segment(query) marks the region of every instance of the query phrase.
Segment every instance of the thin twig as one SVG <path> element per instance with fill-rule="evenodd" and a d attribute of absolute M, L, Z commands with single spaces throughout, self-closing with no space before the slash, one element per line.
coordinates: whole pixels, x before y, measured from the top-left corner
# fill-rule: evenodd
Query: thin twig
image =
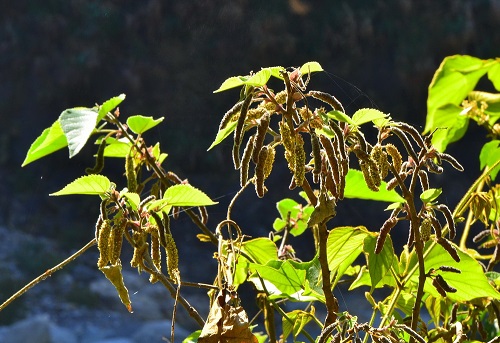
<path fill-rule="evenodd" d="M 18 298 L 25 293 L 30 289 L 40 282 L 53 275 L 52 274 L 61 269 L 74 260 L 95 244 L 96 244 L 96 239 L 94 238 L 79 250 L 70 256 L 60 263 L 53 267 L 54 268 L 49 269 L 39 276 L 31 281 L 5 301 L 5 302 L 0 305 L 0 312 L 6 307 L 13 301 Z"/>

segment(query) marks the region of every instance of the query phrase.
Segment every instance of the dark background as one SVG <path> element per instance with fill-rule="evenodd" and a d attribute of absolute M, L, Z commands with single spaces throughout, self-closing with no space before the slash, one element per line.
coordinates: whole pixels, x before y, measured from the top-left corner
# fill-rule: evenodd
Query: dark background
<path fill-rule="evenodd" d="M 453 54 L 468 54 L 483 58 L 500 56 L 500 2 L 493 0 L 450 0 L 446 1 L 404 0 L 308 1 L 304 0 L 256 1 L 242 0 L 224 1 L 160 0 L 136 1 L 2 1 L 0 19 L 0 225 L 57 240 L 61 251 L 70 252 L 93 237 L 98 200 L 84 197 L 49 198 L 48 195 L 83 174 L 84 167 L 92 166 L 92 149 L 86 149 L 70 161 L 65 150 L 22 168 L 20 166 L 30 145 L 43 129 L 51 125 L 65 108 L 79 106 L 91 106 L 124 92 L 128 96 L 121 108 L 122 115 L 141 114 L 151 116 L 165 116 L 165 122 L 147 137 L 150 143 L 160 140 L 163 150 L 169 153 L 165 167 L 174 171 L 221 202 L 221 206 L 212 208 L 210 224 L 212 229 L 237 188 L 238 173 L 233 170 L 228 142 L 206 153 L 223 114 L 238 99 L 237 91 L 211 94 L 227 77 L 246 74 L 268 66 L 298 66 L 308 61 L 318 61 L 328 73 L 316 74 L 311 84 L 338 95 L 350 115 L 360 107 L 374 106 L 396 118 L 423 128 L 425 120 L 427 88 L 434 72 L 444 57 Z M 276 214 L 274 203 L 281 198 L 294 195 L 286 192 L 290 176 L 286 172 L 272 177 L 270 183 L 277 194 L 258 202 L 254 194 L 246 195 L 235 209 L 245 228 L 256 234 L 267 234 Z M 476 159 L 472 157 L 473 162 L 462 175 L 452 171 L 434 181 L 448 194 L 447 201 L 452 207 L 479 171 Z M 368 220 L 381 209 L 354 202 L 339 213 L 339 223 L 363 224 L 376 231 L 385 218 L 379 216 Z M 460 161 L 477 155 L 485 133 L 473 127 L 460 147 L 451 146 L 451 151 Z M 192 230 L 185 234 L 183 248 L 197 245 Z M 105 169 L 123 182 L 115 160 Z"/>

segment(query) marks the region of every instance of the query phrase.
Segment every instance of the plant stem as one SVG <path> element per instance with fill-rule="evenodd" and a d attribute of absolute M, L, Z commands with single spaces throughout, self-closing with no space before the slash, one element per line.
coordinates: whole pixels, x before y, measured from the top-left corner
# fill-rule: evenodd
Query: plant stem
<path fill-rule="evenodd" d="M 13 301 L 25 293 L 30 289 L 40 282 L 51 276 L 55 272 L 61 269 L 74 260 L 82 254 L 91 247 L 96 244 L 96 239 L 94 238 L 79 250 L 70 256 L 60 263 L 50 269 L 49 269 L 39 276 L 31 281 L 5 301 L 5 302 L 0 305 L 0 312 L 6 307 Z"/>

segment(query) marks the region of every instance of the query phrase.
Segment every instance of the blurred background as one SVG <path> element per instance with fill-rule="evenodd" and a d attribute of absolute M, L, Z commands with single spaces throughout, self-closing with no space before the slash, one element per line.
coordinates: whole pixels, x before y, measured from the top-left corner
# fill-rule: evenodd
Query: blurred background
<path fill-rule="evenodd" d="M 43 129 L 51 125 L 65 108 L 79 106 L 93 106 L 121 93 L 128 95 L 120 109 L 123 116 L 138 114 L 166 118 L 147 138 L 151 144 L 160 140 L 162 149 L 169 154 L 165 166 L 220 201 L 221 205 L 210 209 L 212 228 L 225 212 L 224 208 L 237 190 L 238 173 L 233 170 L 228 143 L 206 152 L 215 135 L 221 116 L 238 98 L 237 90 L 216 94 L 212 93 L 227 77 L 246 74 L 268 66 L 299 66 L 308 61 L 318 61 L 327 72 L 314 75 L 310 85 L 332 93 L 340 99 L 350 114 L 362 107 L 375 107 L 397 119 L 409 122 L 422 130 L 425 122 L 427 89 L 434 72 L 444 57 L 455 54 L 468 54 L 482 58 L 498 57 L 500 53 L 500 1 L 496 0 L 359 0 L 351 1 L 329 0 L 222 1 L 216 0 L 124 1 L 100 0 L 37 1 L 20 0 L 12 2 L 2 1 L 0 15 L 0 223 L 4 242 L 0 244 L 0 301 L 91 239 L 98 210 L 98 200 L 81 197 L 51 198 L 47 195 L 83 174 L 84 167 L 91 166 L 95 147 L 90 146 L 70 161 L 65 150 L 21 168 L 21 164 L 30 145 Z M 69 310 L 65 307 L 56 311 L 54 302 L 64 302 L 70 309 L 104 307 L 104 316 L 125 310 L 116 306 L 117 297 L 102 306 L 102 293 L 87 286 L 93 281 L 97 255 L 95 251 L 37 288 L 0 314 L 0 324 L 5 325 L 36 314 L 50 313 L 50 322 L 59 315 L 62 327 Z M 245 195 L 235 209 L 250 233 L 262 235 L 269 231 L 276 214 L 273 203 L 284 197 L 299 197 L 287 191 L 289 176 L 285 170 L 269 181 L 278 194 L 258 202 L 254 194 Z M 448 202 L 452 207 L 480 169 L 476 161 L 461 174 L 451 172 L 437 181 L 449 195 Z M 366 223 L 367 213 L 378 213 L 380 208 L 363 205 L 363 211 L 355 202 L 339 214 L 339 223 L 371 225 L 374 231 L 384 220 L 383 216 Z M 463 145 L 449 148 L 458 159 L 478 152 L 485 133 L 472 126 Z M 205 247 L 194 239 L 195 229 L 188 219 L 180 219 L 177 233 L 181 252 Z M 206 271 L 207 266 L 197 260 L 184 262 L 184 275 Z M 123 181 L 114 160 L 105 170 Z M 208 267 L 214 267 L 210 252 L 206 252 Z M 169 317 L 169 306 L 158 310 Z M 307 259 L 312 253 L 305 250 L 300 257 Z M 57 300 L 46 294 L 59 291 Z"/>

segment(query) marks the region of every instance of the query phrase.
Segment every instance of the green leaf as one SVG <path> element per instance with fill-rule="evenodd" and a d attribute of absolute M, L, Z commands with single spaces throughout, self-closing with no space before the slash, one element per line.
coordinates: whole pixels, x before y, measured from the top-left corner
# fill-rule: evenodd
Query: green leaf
<path fill-rule="evenodd" d="M 229 78 L 224 81 L 218 89 L 212 93 L 216 93 L 221 92 L 226 90 L 244 85 L 245 82 L 247 78 L 245 77 L 239 76 L 235 76 Z"/>
<path fill-rule="evenodd" d="M 319 72 L 323 71 L 323 69 L 321 65 L 317 62 L 313 61 L 303 64 L 302 67 L 300 69 L 301 74 L 304 75 L 308 73 Z"/>
<path fill-rule="evenodd" d="M 32 162 L 43 157 L 61 149 L 68 145 L 67 140 L 61 127 L 59 120 L 55 121 L 50 128 L 46 128 L 38 138 L 32 143 L 22 164 L 23 167 Z"/>
<path fill-rule="evenodd" d="M 242 245 L 240 249 L 244 253 L 249 257 L 252 258 L 252 262 L 260 264 L 265 264 L 272 260 L 278 260 L 277 252 L 277 248 L 274 242 L 269 239 L 270 238 L 261 237 L 245 241 Z"/>
<path fill-rule="evenodd" d="M 371 283 L 371 292 L 375 289 L 387 274 L 390 274 L 390 269 L 393 264 L 394 256 L 395 256 L 392 241 L 389 234 L 387 235 L 382 251 L 378 254 L 375 253 L 375 248 L 378 235 L 368 235 L 364 241 L 364 251 L 367 256 L 368 264 L 368 269 L 370 277 Z"/>
<path fill-rule="evenodd" d="M 128 203 L 131 207 L 133 210 L 137 210 L 139 206 L 141 200 L 139 194 L 132 192 L 126 192 L 122 194 L 121 195 L 126 198 Z"/>
<path fill-rule="evenodd" d="M 344 195 L 345 198 L 356 198 L 370 200 L 390 202 L 392 203 L 397 202 L 401 203 L 405 201 L 395 190 L 386 191 L 386 182 L 382 181 L 379 191 L 377 192 L 370 190 L 366 184 L 362 172 L 358 170 L 354 169 L 349 169 L 348 173 L 346 176 L 346 185 Z"/>
<path fill-rule="evenodd" d="M 290 233 L 294 236 L 298 236 L 304 232 L 307 228 L 307 222 L 310 216 L 314 209 L 313 207 L 309 206 L 304 207 L 292 199 L 287 198 L 282 200 L 277 203 L 277 208 L 282 219 L 276 218 L 273 224 L 274 231 L 281 231 L 287 224 L 288 217 L 289 215 L 291 228 Z"/>
<path fill-rule="evenodd" d="M 354 121 L 346 114 L 342 112 L 336 110 L 332 110 L 325 114 L 327 117 L 328 118 L 337 120 L 343 122 L 345 122 L 351 125 L 356 125 Z"/>
<path fill-rule="evenodd" d="M 369 234 L 365 227 L 360 226 L 358 227 L 340 227 L 332 229 L 328 235 L 327 246 L 327 253 L 328 265 L 331 272 L 335 276 L 334 285 L 342 277 L 347 269 L 355 260 L 363 250 L 363 244 L 364 240 Z"/>
<path fill-rule="evenodd" d="M 71 158 L 77 154 L 84 146 L 88 140 L 95 128 L 98 114 L 95 110 L 82 107 L 74 108 L 63 111 L 59 119 L 63 131 L 68 141 L 69 157 Z"/>
<path fill-rule="evenodd" d="M 479 158 L 480 160 L 480 170 L 484 169 L 486 166 L 490 167 L 496 163 L 500 158 L 500 150 L 499 143 L 500 145 L 500 140 L 494 140 L 487 143 L 482 147 Z M 490 171 L 489 173 L 491 177 L 492 181 L 494 181 L 497 175 L 500 170 L 500 165 Z"/>
<path fill-rule="evenodd" d="M 285 261 L 269 261 L 266 265 L 262 265 L 251 263 L 249 265 L 252 270 L 257 271 L 260 276 L 266 281 L 266 289 L 267 287 L 267 282 L 274 286 L 279 292 L 288 296 L 292 296 L 296 298 L 300 298 L 300 295 L 303 291 L 306 278 L 306 271 L 304 270 L 298 269 L 293 266 L 290 260 Z M 273 291 L 268 289 L 271 295 L 282 295 Z"/>
<path fill-rule="evenodd" d="M 440 114 L 436 111 L 444 106 L 449 105 L 459 106 L 469 92 L 473 90 L 479 80 L 496 62 L 491 60 L 482 60 L 474 57 L 456 55 L 445 58 L 436 72 L 429 87 L 429 94 L 427 102 L 427 115 L 424 133 L 430 132 L 441 126 L 436 121 L 440 119 Z"/>
<path fill-rule="evenodd" d="M 198 330 L 193 332 L 182 341 L 182 343 L 197 343 L 198 341 L 198 339 L 201 334 L 202 330 Z"/>
<path fill-rule="evenodd" d="M 488 72 L 488 76 L 489 80 L 493 83 L 494 86 L 497 91 L 500 91 L 500 61 L 498 60 L 497 59 L 497 63 L 492 66 L 489 70 Z"/>
<path fill-rule="evenodd" d="M 489 297 L 500 300 L 500 293 L 492 287 L 485 275 L 482 266 L 472 257 L 455 246 L 458 254 L 460 258 L 460 262 L 456 262 L 442 246 L 431 241 L 425 244 L 425 267 L 427 271 L 432 268 L 436 270 L 443 265 L 454 267 L 462 271 L 460 274 L 447 272 L 439 272 L 449 285 L 457 289 L 457 293 L 447 293 L 447 298 L 452 301 L 457 302 L 470 301 L 477 298 L 482 298 Z M 439 299 L 440 295 L 432 285 L 432 281 L 428 278 L 425 283 L 424 290 Z M 413 253 L 410 262 L 410 269 L 416 267 L 417 259 Z M 418 267 L 417 270 L 411 279 L 418 280 Z"/>
<path fill-rule="evenodd" d="M 282 318 L 283 338 L 282 339 L 286 342 L 287 337 L 293 332 L 294 341 L 303 329 L 307 323 L 309 323 L 314 317 L 314 313 L 315 311 L 313 306 L 310 313 L 309 312 L 298 309 L 287 313 L 287 319 L 284 315 Z"/>
<path fill-rule="evenodd" d="M 442 189 L 440 188 L 432 188 L 425 191 L 420 195 L 420 199 L 421 199 L 423 203 L 428 203 L 432 202 L 442 193 Z"/>
<path fill-rule="evenodd" d="M 467 129 L 469 120 L 466 115 L 461 115 L 463 108 L 454 104 L 448 104 L 434 110 L 435 118 L 433 119 L 434 125 L 433 129 L 438 129 L 433 133 L 432 142 L 433 146 L 440 152 L 444 152 L 448 144 L 457 141 L 463 137 Z"/>
<path fill-rule="evenodd" d="M 214 141 L 207 150 L 208 151 L 220 143 L 235 130 L 237 124 L 236 120 L 232 122 L 228 123 L 223 129 L 219 130 Z"/>
<path fill-rule="evenodd" d="M 86 195 L 103 195 L 110 190 L 112 184 L 106 176 L 95 174 L 83 176 L 79 178 L 67 185 L 62 189 L 54 193 L 50 194 L 50 196 L 56 196 L 77 194 Z"/>
<path fill-rule="evenodd" d="M 152 117 L 148 117 L 140 115 L 134 115 L 136 116 L 132 116 L 127 119 L 127 124 L 131 131 L 132 131 L 137 134 L 141 134 L 154 127 L 161 123 L 164 119 L 164 117 L 161 117 L 157 119 L 155 119 Z"/>
<path fill-rule="evenodd" d="M 255 87 L 259 87 L 265 85 L 268 81 L 271 75 L 271 70 L 268 68 L 263 68 L 258 72 L 253 75 L 250 76 L 243 84 L 250 85 Z"/>
<path fill-rule="evenodd" d="M 205 193 L 198 189 L 188 184 L 177 184 L 179 185 L 174 185 L 168 188 L 165 192 L 163 199 L 167 201 L 168 205 L 173 206 L 205 206 L 217 204 L 217 202 L 212 201 Z"/>
<path fill-rule="evenodd" d="M 106 101 L 99 107 L 97 121 L 98 122 L 108 113 L 110 112 L 120 104 L 125 98 L 125 94 L 119 94 L 121 95 L 112 98 Z"/>
<path fill-rule="evenodd" d="M 388 115 L 376 109 L 370 108 L 362 108 L 364 109 L 360 109 L 354 113 L 352 117 L 352 121 L 357 125 L 359 126 L 365 123 L 367 123 L 376 120 L 384 119 L 388 117 Z"/>
<path fill-rule="evenodd" d="M 124 138 L 118 139 L 112 138 L 108 138 L 106 141 L 107 144 L 104 151 L 104 156 L 107 157 L 120 158 L 124 158 L 130 153 L 130 149 L 132 145 L 133 144 L 126 139 Z"/>

